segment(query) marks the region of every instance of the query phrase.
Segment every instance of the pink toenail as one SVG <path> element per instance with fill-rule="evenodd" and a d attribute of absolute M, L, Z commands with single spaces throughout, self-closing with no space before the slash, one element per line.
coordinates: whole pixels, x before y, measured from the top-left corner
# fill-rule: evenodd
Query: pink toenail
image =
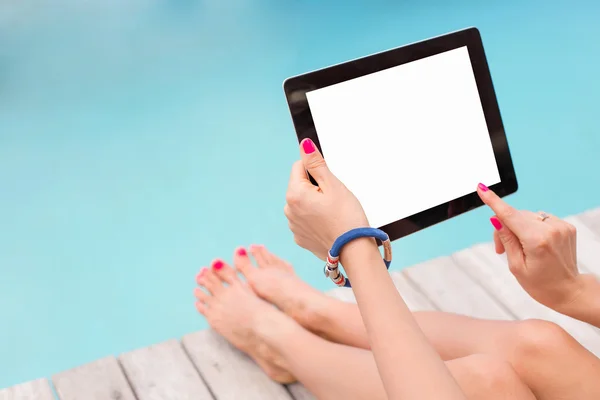
<path fill-rule="evenodd" d="M 239 248 L 237 252 L 238 255 L 241 256 L 246 256 L 247 254 L 246 250 L 243 248 Z"/>
<path fill-rule="evenodd" d="M 224 265 L 224 263 L 220 260 L 218 260 L 213 263 L 213 268 L 216 270 L 220 270 Z"/>

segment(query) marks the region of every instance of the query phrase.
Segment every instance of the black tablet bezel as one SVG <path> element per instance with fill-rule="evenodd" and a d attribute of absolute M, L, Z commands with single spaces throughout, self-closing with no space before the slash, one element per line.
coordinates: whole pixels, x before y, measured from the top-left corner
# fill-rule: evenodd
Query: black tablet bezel
<path fill-rule="evenodd" d="M 284 82 L 283 86 L 299 142 L 306 138 L 311 138 L 322 152 L 306 96 L 307 92 L 349 80 L 465 46 L 467 47 L 499 172 L 502 181 L 490 187 L 501 197 L 517 192 L 518 185 L 494 88 L 480 34 L 476 27 L 463 30 L 382 52 L 290 78 Z M 474 192 L 379 228 L 389 234 L 391 240 L 395 240 L 483 205 L 474 188 Z"/>

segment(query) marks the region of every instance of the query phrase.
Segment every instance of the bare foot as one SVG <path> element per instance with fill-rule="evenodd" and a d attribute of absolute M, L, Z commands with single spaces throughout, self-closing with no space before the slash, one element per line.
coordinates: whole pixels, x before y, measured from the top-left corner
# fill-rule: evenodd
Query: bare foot
<path fill-rule="evenodd" d="M 256 261 L 258 268 L 254 267 L 245 249 L 239 248 L 234 256 L 234 266 L 246 279 L 257 295 L 276 306 L 304 327 L 316 333 L 320 333 L 331 305 L 336 300 L 315 289 L 302 280 L 295 274 L 291 265 L 270 252 L 263 246 L 252 245 L 248 250 Z"/>
<path fill-rule="evenodd" d="M 227 339 L 231 344 L 251 357 L 265 372 L 272 379 L 281 383 L 290 383 L 296 380 L 287 370 L 284 359 L 269 343 L 278 335 L 287 335 L 301 329 L 293 320 L 256 296 L 248 285 L 239 279 L 234 269 L 220 260 L 215 260 L 211 268 L 203 268 L 197 276 L 197 283 L 203 288 L 197 287 L 194 293 L 197 299 L 196 306 L 199 312 L 204 315 L 213 329 Z"/>

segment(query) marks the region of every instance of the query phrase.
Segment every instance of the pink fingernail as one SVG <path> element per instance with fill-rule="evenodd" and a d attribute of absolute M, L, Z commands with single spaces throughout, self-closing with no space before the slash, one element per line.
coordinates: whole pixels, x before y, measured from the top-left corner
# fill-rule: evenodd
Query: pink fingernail
<path fill-rule="evenodd" d="M 224 263 L 220 260 L 216 260 L 212 265 L 215 270 L 220 270 L 224 265 Z"/>
<path fill-rule="evenodd" d="M 488 191 L 489 190 L 487 186 L 482 183 L 479 183 L 478 185 L 479 189 L 483 191 L 484 192 Z"/>
<path fill-rule="evenodd" d="M 237 254 L 240 256 L 246 256 L 247 254 L 246 249 L 244 248 L 240 248 L 237 250 Z"/>
<path fill-rule="evenodd" d="M 310 154 L 314 152 L 315 150 L 315 146 L 312 140 L 310 139 L 305 139 L 302 143 L 303 149 L 305 153 L 306 154 Z"/>
<path fill-rule="evenodd" d="M 498 230 L 502 229 L 502 224 L 498 218 L 496 217 L 492 217 L 491 216 L 490 221 L 496 230 Z"/>

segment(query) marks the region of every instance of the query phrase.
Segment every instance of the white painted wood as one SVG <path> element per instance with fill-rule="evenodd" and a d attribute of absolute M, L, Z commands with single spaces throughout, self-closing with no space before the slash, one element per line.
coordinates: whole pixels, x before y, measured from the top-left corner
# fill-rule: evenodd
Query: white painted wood
<path fill-rule="evenodd" d="M 600 276 L 600 236 L 595 234 L 582 220 L 579 216 L 566 217 L 565 220 L 575 226 L 577 230 L 577 251 L 578 265 L 581 272 L 590 272 Z"/>
<path fill-rule="evenodd" d="M 201 400 L 213 398 L 200 376 L 178 341 L 172 340 L 123 354 L 119 358 L 124 371 L 135 393 L 138 400 Z"/>
<path fill-rule="evenodd" d="M 303 385 L 298 382 L 287 386 L 292 396 L 295 400 L 317 400 L 315 396 L 310 393 Z"/>
<path fill-rule="evenodd" d="M 442 257 L 405 269 L 403 272 L 407 279 L 422 291 L 433 304 L 440 310 L 479 318 L 505 320 L 515 319 L 501 304 L 491 297 L 477 282 L 473 280 L 462 270 L 458 267 L 450 257 Z"/>
<path fill-rule="evenodd" d="M 395 271 L 391 273 L 392 279 L 401 296 L 411 311 L 434 311 L 436 308 L 427 297 L 410 283 L 401 272 Z"/>
<path fill-rule="evenodd" d="M 32 381 L 23 383 L 4 389 L 0 389 L 0 400 L 55 400 L 49 383 L 45 378 Z"/>
<path fill-rule="evenodd" d="M 492 295 L 501 302 L 515 315 L 520 319 L 538 318 L 554 322 L 561 326 L 576 339 L 596 355 L 600 355 L 600 336 L 597 329 L 586 324 L 558 313 L 536 302 L 523 290 L 509 270 L 505 258 L 501 257 L 496 254 L 492 243 L 488 243 L 455 253 L 452 257 L 458 265 L 462 268 Z"/>
<path fill-rule="evenodd" d="M 351 288 L 341 287 L 337 287 L 335 288 L 330 290 L 326 292 L 327 295 L 342 301 L 352 303 L 356 303 L 356 300 L 353 292 Z"/>
<path fill-rule="evenodd" d="M 218 400 L 233 400 L 237 399 L 252 400 L 291 400 L 291 397 L 285 387 L 273 381 L 247 356 L 230 345 L 223 337 L 211 330 L 205 330 L 185 336 L 182 341 L 185 348 L 194 364 L 209 386 L 212 392 Z"/>
<path fill-rule="evenodd" d="M 595 208 L 597 209 L 589 210 L 579 215 L 579 216 L 583 221 L 592 231 L 598 235 L 600 235 L 600 208 Z"/>
<path fill-rule="evenodd" d="M 117 361 L 114 357 L 110 356 L 79 367 L 56 374 L 52 378 L 57 394 L 61 400 L 135 400 L 135 397 Z"/>

